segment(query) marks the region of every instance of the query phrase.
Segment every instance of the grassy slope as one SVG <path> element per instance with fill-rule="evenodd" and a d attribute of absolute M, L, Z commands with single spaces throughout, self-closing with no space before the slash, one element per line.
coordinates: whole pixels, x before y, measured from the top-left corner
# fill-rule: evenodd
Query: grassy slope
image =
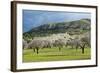
<path fill-rule="evenodd" d="M 89 48 L 85 48 L 85 53 L 83 54 L 81 53 L 81 49 L 75 50 L 77 49 L 68 49 L 64 48 L 60 51 L 59 52 L 58 48 L 43 48 L 45 49 L 40 49 L 39 51 L 39 55 L 38 53 L 37 55 L 35 51 L 34 53 L 32 49 L 27 49 L 23 51 L 23 62 L 33 62 L 46 61 L 54 61 L 67 60 L 79 60 L 90 59 L 91 58 L 90 49 Z"/>

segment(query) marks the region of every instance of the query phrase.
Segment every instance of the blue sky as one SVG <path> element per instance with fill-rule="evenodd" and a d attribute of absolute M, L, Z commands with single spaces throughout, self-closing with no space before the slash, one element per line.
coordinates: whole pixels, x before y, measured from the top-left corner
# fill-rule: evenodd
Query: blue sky
<path fill-rule="evenodd" d="M 36 27 L 40 25 L 50 23 L 61 22 L 65 22 L 77 20 L 82 19 L 88 18 L 89 20 L 91 18 L 91 14 L 90 13 L 86 13 L 80 12 L 82 13 L 76 12 L 68 12 L 54 11 L 48 11 L 34 10 L 23 10 L 23 32 L 27 32 L 28 31 L 34 27 Z"/>

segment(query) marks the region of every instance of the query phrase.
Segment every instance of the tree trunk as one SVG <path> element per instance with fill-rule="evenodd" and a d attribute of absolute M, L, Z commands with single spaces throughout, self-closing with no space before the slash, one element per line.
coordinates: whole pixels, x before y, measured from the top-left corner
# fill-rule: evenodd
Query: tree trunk
<path fill-rule="evenodd" d="M 61 51 L 61 47 L 59 47 L 59 51 Z"/>
<path fill-rule="evenodd" d="M 35 48 L 33 50 L 35 53 Z"/>
<path fill-rule="evenodd" d="M 84 54 L 84 46 L 82 49 L 82 54 Z"/>
<path fill-rule="evenodd" d="M 82 54 L 84 54 L 85 44 L 81 45 L 83 46 L 80 46 L 82 50 Z"/>
<path fill-rule="evenodd" d="M 38 55 L 39 52 L 39 48 L 36 48 L 37 52 Z"/>

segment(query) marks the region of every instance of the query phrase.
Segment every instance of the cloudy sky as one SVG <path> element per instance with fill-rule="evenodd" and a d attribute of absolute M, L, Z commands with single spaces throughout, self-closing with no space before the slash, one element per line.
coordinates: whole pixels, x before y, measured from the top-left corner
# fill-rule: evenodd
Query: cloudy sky
<path fill-rule="evenodd" d="M 76 12 L 68 12 L 54 11 L 48 11 L 34 10 L 23 10 L 23 32 L 27 32 L 28 31 L 34 27 L 36 27 L 40 25 L 50 23 L 61 22 L 65 22 L 77 20 L 82 19 L 88 18 L 89 20 L 91 18 L 91 14 L 90 13 L 86 13 L 80 12 L 82 13 Z"/>

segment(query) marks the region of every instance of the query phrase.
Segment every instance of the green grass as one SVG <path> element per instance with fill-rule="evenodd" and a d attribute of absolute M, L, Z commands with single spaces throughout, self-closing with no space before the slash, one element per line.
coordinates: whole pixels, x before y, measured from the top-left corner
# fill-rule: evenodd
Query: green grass
<path fill-rule="evenodd" d="M 77 49 L 76 51 L 76 49 L 72 49 L 62 48 L 60 52 L 58 48 L 45 48 L 43 49 L 39 49 L 39 54 L 38 54 L 31 49 L 24 49 L 23 52 L 23 62 L 33 62 L 48 61 L 54 61 L 69 60 L 80 60 L 91 59 L 91 55 L 90 50 L 92 49 L 88 48 L 85 48 L 85 50 L 84 54 L 82 54 L 81 49 Z"/>

